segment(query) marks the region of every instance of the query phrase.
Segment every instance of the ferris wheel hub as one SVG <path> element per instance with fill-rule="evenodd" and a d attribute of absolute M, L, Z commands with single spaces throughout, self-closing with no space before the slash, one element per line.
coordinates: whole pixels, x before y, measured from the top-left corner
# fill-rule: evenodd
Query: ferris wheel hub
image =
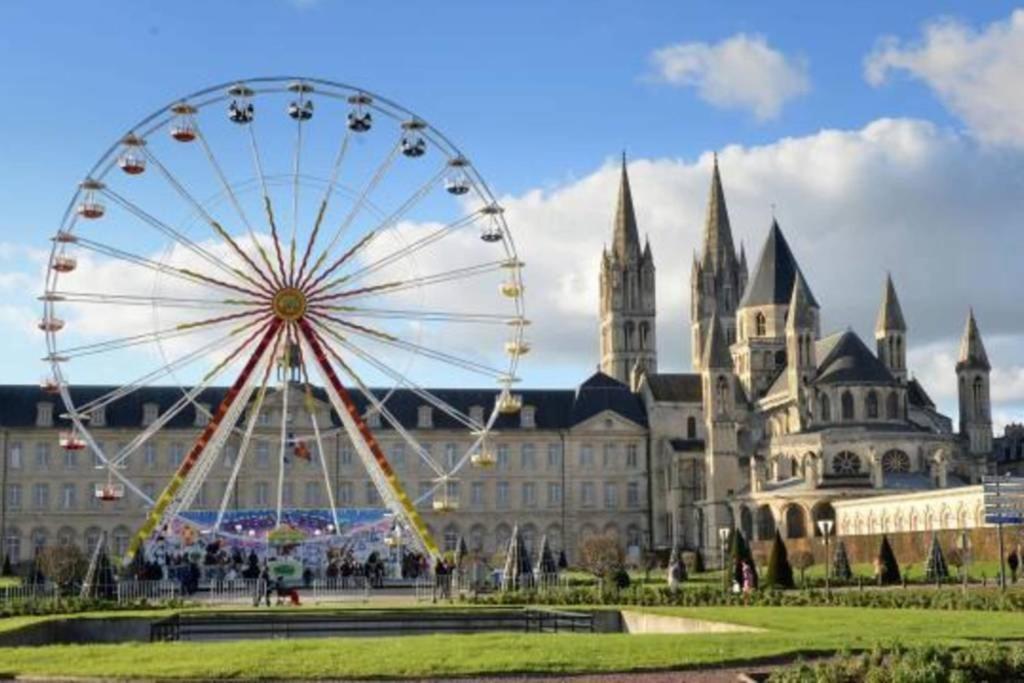
<path fill-rule="evenodd" d="M 275 314 L 281 319 L 287 321 L 294 321 L 300 318 L 305 313 L 307 302 L 305 293 L 299 289 L 294 287 L 286 287 L 277 291 L 274 296 L 272 305 Z"/>

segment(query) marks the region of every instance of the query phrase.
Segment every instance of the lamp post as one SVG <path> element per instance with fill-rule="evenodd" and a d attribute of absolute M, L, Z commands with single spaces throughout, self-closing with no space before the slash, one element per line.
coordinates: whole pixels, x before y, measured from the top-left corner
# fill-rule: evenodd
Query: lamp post
<path fill-rule="evenodd" d="M 726 546 L 731 530 L 729 527 L 724 526 L 718 528 L 718 534 L 720 541 L 721 564 L 723 575 L 723 591 L 728 592 L 730 584 L 729 579 L 729 574 L 726 565 Z"/>
<path fill-rule="evenodd" d="M 820 532 L 824 539 L 825 549 L 825 580 L 826 594 L 830 596 L 830 571 L 829 562 L 830 558 L 829 545 L 830 536 L 834 525 L 834 521 L 830 519 L 822 519 L 817 521 L 817 525 Z"/>

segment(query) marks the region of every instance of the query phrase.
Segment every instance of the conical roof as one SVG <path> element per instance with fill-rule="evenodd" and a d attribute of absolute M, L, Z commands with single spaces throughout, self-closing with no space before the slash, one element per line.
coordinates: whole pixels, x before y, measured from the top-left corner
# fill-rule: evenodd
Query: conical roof
<path fill-rule="evenodd" d="M 640 250 L 640 245 L 633 201 L 627 169 L 625 154 L 623 154 L 617 207 L 615 216 L 612 249 L 620 261 L 625 261 L 630 255 L 639 256 Z"/>
<path fill-rule="evenodd" d="M 787 329 L 814 329 L 815 320 L 808 287 L 802 275 L 798 272 L 794 282 L 787 312 Z"/>
<path fill-rule="evenodd" d="M 991 368 L 983 342 L 972 309 L 970 309 L 960 347 L 957 370 L 969 368 L 976 369 L 990 370 Z"/>
<path fill-rule="evenodd" d="M 867 347 L 853 331 L 846 331 L 819 341 L 816 346 L 816 355 L 820 360 L 815 384 L 895 384 L 896 380 L 888 369 Z"/>
<path fill-rule="evenodd" d="M 716 154 L 714 158 L 713 172 L 709 195 L 704 232 L 704 240 L 702 256 L 702 265 L 716 273 L 720 272 L 725 268 L 732 268 L 736 263 L 736 256 L 728 213 Z"/>
<path fill-rule="evenodd" d="M 715 313 L 711 317 L 710 329 L 703 352 L 703 364 L 705 368 L 732 368 L 732 358 L 730 354 L 726 337 L 716 312 Z"/>
<path fill-rule="evenodd" d="M 792 293 L 794 281 L 800 269 L 784 236 L 776 220 L 773 219 L 769 234 L 761 253 L 753 276 L 749 281 L 740 303 L 740 307 L 780 304 L 787 304 Z M 808 286 L 807 291 L 808 303 L 817 308 L 818 304 Z"/>
<path fill-rule="evenodd" d="M 875 331 L 877 336 L 882 336 L 887 332 L 905 332 L 907 328 L 899 301 L 890 275 L 887 274 L 881 306 L 877 318 Z"/>

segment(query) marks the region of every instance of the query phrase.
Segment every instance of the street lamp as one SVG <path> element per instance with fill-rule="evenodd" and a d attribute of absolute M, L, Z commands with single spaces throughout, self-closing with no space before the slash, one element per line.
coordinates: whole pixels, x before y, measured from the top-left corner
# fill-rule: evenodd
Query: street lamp
<path fill-rule="evenodd" d="M 720 542 L 721 565 L 723 573 L 723 590 L 727 592 L 730 585 L 726 564 L 726 545 L 731 531 L 730 527 L 723 526 L 718 528 L 718 534 Z"/>
<path fill-rule="evenodd" d="M 829 547 L 829 540 L 834 525 L 834 521 L 830 519 L 822 519 L 817 521 L 817 525 L 820 532 L 824 539 L 825 549 L 825 585 L 827 595 L 830 595 L 830 575 L 829 562 L 830 558 Z"/>

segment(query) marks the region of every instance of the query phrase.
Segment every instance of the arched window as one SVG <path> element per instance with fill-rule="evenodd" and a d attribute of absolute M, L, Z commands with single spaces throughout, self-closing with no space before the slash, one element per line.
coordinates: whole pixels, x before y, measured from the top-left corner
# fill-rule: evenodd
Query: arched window
<path fill-rule="evenodd" d="M 895 338 L 896 353 L 893 359 L 893 367 L 901 370 L 903 365 L 902 360 L 902 338 L 898 336 Z"/>
<path fill-rule="evenodd" d="M 882 468 L 884 473 L 907 473 L 911 471 L 911 462 L 910 457 L 904 452 L 893 448 L 882 455 Z"/>
<path fill-rule="evenodd" d="M 696 420 L 694 416 L 688 416 L 686 423 L 686 433 L 688 439 L 695 439 L 697 434 L 696 427 Z"/>
<path fill-rule="evenodd" d="M 774 357 L 771 351 L 765 351 L 763 354 L 763 358 L 762 367 L 766 369 L 770 369 L 774 366 L 773 359 Z"/>
<path fill-rule="evenodd" d="M 861 461 L 858 455 L 849 451 L 841 451 L 832 457 L 832 469 L 836 474 L 845 475 L 853 475 L 858 474 L 861 470 Z"/>
<path fill-rule="evenodd" d="M 805 537 L 807 535 L 806 522 L 806 516 L 803 509 L 800 505 L 794 504 L 786 508 L 784 515 L 786 531 L 786 537 L 792 539 Z"/>
<path fill-rule="evenodd" d="M 762 337 L 766 336 L 766 319 L 763 313 L 757 312 L 755 319 L 755 336 Z"/>
<path fill-rule="evenodd" d="M 831 421 L 831 411 L 830 400 L 827 394 L 821 394 L 819 401 L 820 415 L 820 419 L 825 422 Z"/>
<path fill-rule="evenodd" d="M 852 393 L 849 391 L 844 391 L 841 397 L 841 402 L 842 420 L 854 420 L 854 401 Z"/>
<path fill-rule="evenodd" d="M 982 377 L 976 377 L 973 383 L 973 389 L 974 411 L 975 417 L 980 418 L 986 417 L 986 413 L 984 403 L 984 389 Z"/>
<path fill-rule="evenodd" d="M 877 419 L 879 416 L 879 405 L 878 396 L 875 390 L 870 390 L 867 395 L 866 400 L 866 414 L 869 419 Z"/>
<path fill-rule="evenodd" d="M 740 528 L 746 539 L 753 540 L 753 534 L 754 528 L 753 519 L 753 515 L 749 507 L 743 506 L 740 510 Z"/>
<path fill-rule="evenodd" d="M 896 391 L 891 391 L 886 400 L 886 415 L 887 419 L 895 420 L 899 418 L 899 399 Z"/>
<path fill-rule="evenodd" d="M 774 516 L 771 509 L 768 505 L 762 505 L 757 510 L 756 518 L 757 524 L 757 534 L 758 540 L 770 540 L 774 537 L 776 528 L 775 523 Z"/>
<path fill-rule="evenodd" d="M 716 389 L 718 408 L 719 412 L 724 412 L 727 407 L 728 389 L 728 380 L 723 376 L 719 376 L 716 382 Z"/>
<path fill-rule="evenodd" d="M 635 341 L 634 337 L 635 327 L 633 322 L 627 321 L 624 326 L 624 348 L 627 350 L 633 350 Z"/>
<path fill-rule="evenodd" d="M 639 349 L 643 350 L 647 348 L 648 344 L 649 326 L 647 322 L 641 322 L 639 325 Z"/>

